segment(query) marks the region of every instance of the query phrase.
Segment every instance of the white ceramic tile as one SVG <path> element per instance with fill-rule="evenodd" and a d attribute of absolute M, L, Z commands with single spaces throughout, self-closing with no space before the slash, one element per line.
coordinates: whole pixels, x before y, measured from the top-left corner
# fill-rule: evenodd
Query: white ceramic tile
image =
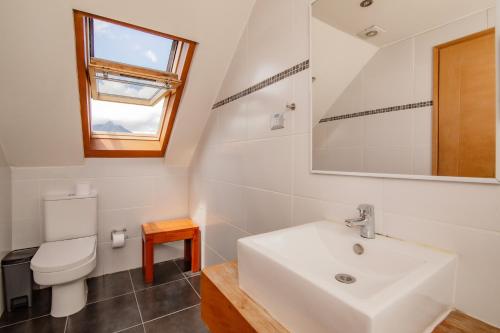
<path fill-rule="evenodd" d="M 500 186 L 495 185 L 464 183 L 438 182 L 418 181 L 387 179 L 384 183 L 383 205 L 385 212 L 427 219 L 476 228 L 496 231 L 500 231 L 500 206 L 498 202 L 500 195 Z"/>
<path fill-rule="evenodd" d="M 414 101 L 418 102 L 432 99 L 433 51 L 433 47 L 446 42 L 451 41 L 470 34 L 486 29 L 487 21 L 485 13 L 482 12 L 463 19 L 431 31 L 425 33 L 415 37 L 415 94 Z"/>
<path fill-rule="evenodd" d="M 309 16 L 310 1 L 306 0 L 293 0 L 293 19 L 292 23 L 293 29 L 293 33 L 295 45 L 295 50 L 296 56 L 299 61 L 305 60 L 309 58 L 309 24 L 310 14 Z"/>
<path fill-rule="evenodd" d="M 358 117 L 354 118 L 351 118 L 334 121 L 328 121 L 326 126 L 329 130 L 327 136 L 327 147 L 335 149 L 335 148 L 358 147 L 363 145 L 364 140 L 365 136 L 365 132 L 364 117 Z"/>
<path fill-rule="evenodd" d="M 200 142 L 203 142 L 203 147 L 198 147 L 198 151 L 199 150 L 207 146 L 210 146 L 219 143 L 220 139 L 220 135 L 218 129 L 218 111 L 212 110 L 210 112 L 210 116 L 205 127 L 203 135 L 200 140 Z"/>
<path fill-rule="evenodd" d="M 12 181 L 12 220 L 32 220 L 37 219 L 41 216 L 39 190 L 39 182 L 36 180 L 28 180 L 24 181 Z"/>
<path fill-rule="evenodd" d="M 282 137 L 256 141 L 251 141 L 247 143 L 245 162 L 243 166 L 245 175 L 245 183 L 247 186 L 266 189 L 278 192 L 287 193 L 291 193 L 292 169 L 292 148 L 293 138 L 289 136 Z"/>
<path fill-rule="evenodd" d="M 32 219 L 30 220 L 13 220 L 12 225 L 12 249 L 19 249 L 38 246 L 42 243 L 43 239 L 42 232 L 42 223 L 41 219 Z"/>
<path fill-rule="evenodd" d="M 402 111 L 398 111 L 383 113 L 357 118 L 365 120 L 365 128 L 366 132 L 365 143 L 366 146 L 397 147 L 411 147 L 412 143 L 413 111 L 409 110 Z"/>
<path fill-rule="evenodd" d="M 347 218 L 358 216 L 357 205 L 349 205 L 324 201 L 320 200 L 295 196 L 293 199 L 293 217 L 292 224 L 297 225 L 323 220 L 333 221 L 342 223 Z M 376 232 L 381 232 L 378 225 L 376 227 Z"/>
<path fill-rule="evenodd" d="M 231 224 L 243 230 L 247 230 L 246 223 L 246 203 L 244 193 L 244 187 L 227 183 L 218 182 L 215 187 L 215 211 L 219 218 L 230 224 Z"/>
<path fill-rule="evenodd" d="M 246 151 L 246 143 L 236 142 L 232 143 L 229 143 L 218 145 L 214 148 L 214 154 L 211 160 L 214 174 L 213 179 L 219 180 L 237 184 L 243 184 L 245 149 Z"/>
<path fill-rule="evenodd" d="M 432 147 L 428 145 L 418 145 L 414 148 L 413 157 L 413 174 L 422 175 L 432 175 Z"/>
<path fill-rule="evenodd" d="M 92 274 L 98 275 L 124 269 L 124 267 L 140 267 L 140 224 L 158 218 L 184 217 L 188 215 L 188 169 L 180 167 L 165 166 L 163 159 L 90 159 L 82 166 L 31 168 L 15 168 L 15 180 L 12 186 L 14 195 L 12 204 L 15 214 L 12 229 L 12 239 L 16 248 L 21 248 L 40 245 L 43 240 L 43 220 L 41 212 L 41 198 L 44 194 L 64 193 L 73 192 L 75 184 L 80 181 L 87 181 L 98 190 L 99 196 L 99 222 L 98 236 L 103 245 L 98 246 L 98 266 Z M 130 238 L 125 249 L 111 251 L 109 244 L 110 230 L 126 227 Z M 158 250 L 157 260 L 175 257 L 183 251 L 177 246 L 167 246 Z"/>
<path fill-rule="evenodd" d="M 184 241 L 178 241 L 176 242 L 172 242 L 160 244 L 156 245 L 154 249 L 154 263 L 162 262 L 174 259 L 184 257 Z M 139 267 L 141 266 L 136 266 Z"/>
<path fill-rule="evenodd" d="M 380 49 L 364 68 L 364 109 L 370 109 L 405 104 L 412 99 L 413 95 L 413 40 L 408 40 Z"/>
<path fill-rule="evenodd" d="M 365 93 L 363 89 L 368 89 L 371 87 L 364 87 L 363 82 L 363 69 L 352 81 L 326 112 L 323 117 L 328 117 L 330 116 L 348 114 L 363 111 L 363 97 Z"/>
<path fill-rule="evenodd" d="M 330 148 L 322 151 L 320 155 L 314 157 L 315 159 L 313 165 L 315 170 L 335 171 L 354 172 L 364 172 L 364 148 L 360 145 L 355 147 Z M 317 162 L 321 162 L 318 165 Z M 319 161 L 316 160 L 318 157 Z"/>
<path fill-rule="evenodd" d="M 241 141 L 246 139 L 247 135 L 247 114 L 246 112 L 248 95 L 247 97 L 241 98 L 225 105 L 219 108 L 215 111 L 217 114 L 219 138 L 221 142 Z"/>
<path fill-rule="evenodd" d="M 295 37 L 289 32 L 293 31 L 293 5 L 292 1 L 282 0 L 271 0 L 269 1 L 258 1 L 255 5 L 248 24 L 248 59 L 249 73 L 252 83 L 257 83 L 294 65 L 299 62 L 303 52 L 298 52 L 294 43 Z"/>
<path fill-rule="evenodd" d="M 496 23 L 496 8 L 491 8 L 487 10 L 487 24 L 488 28 L 492 28 L 495 27 Z"/>
<path fill-rule="evenodd" d="M 219 264 L 227 260 L 225 260 L 225 259 L 215 252 L 215 251 L 205 244 L 203 247 L 202 252 L 202 266 L 204 267 Z"/>
<path fill-rule="evenodd" d="M 369 203 L 381 208 L 382 200 L 382 179 L 371 178 L 349 177 L 311 174 L 309 171 L 309 149 L 307 135 L 298 135 L 295 137 L 294 150 L 295 161 L 294 192 L 295 195 L 348 204 L 352 204 Z"/>
<path fill-rule="evenodd" d="M 451 251 L 458 255 L 457 282 L 455 300 L 457 308 L 473 316 L 497 326 L 500 326 L 500 309 L 497 305 L 500 294 L 500 286 L 498 282 L 500 278 L 500 267 L 492 264 L 491 258 L 487 255 L 500 252 L 500 234 L 496 232 L 490 232 L 439 223 L 435 221 L 410 218 L 405 216 L 388 214 L 383 217 L 387 233 L 392 236 L 418 242 Z"/>
<path fill-rule="evenodd" d="M 125 247 L 113 249 L 110 243 L 100 243 L 101 251 L 101 266 L 104 274 L 108 274 L 142 266 L 142 243 L 141 238 L 130 238 L 132 239 L 127 239 Z"/>
<path fill-rule="evenodd" d="M 84 173 L 85 166 L 81 165 L 81 166 L 50 167 L 12 167 L 12 180 L 47 179 L 70 178 L 78 177 Z"/>
<path fill-rule="evenodd" d="M 290 77 L 272 85 L 264 88 L 248 96 L 247 113 L 247 122 L 248 138 L 264 138 L 268 137 L 288 135 L 293 133 L 293 123 L 294 111 L 289 111 L 286 107 L 287 104 L 293 102 L 293 82 Z M 271 116 L 275 113 L 283 113 L 285 118 L 284 129 L 271 130 L 270 127 Z"/>
<path fill-rule="evenodd" d="M 247 227 L 249 232 L 253 234 L 262 233 L 284 228 L 291 226 L 291 196 L 272 192 L 253 189 L 246 189 L 245 196 L 247 204 Z"/>
<path fill-rule="evenodd" d="M 296 109 L 293 113 L 293 117 L 294 127 L 293 132 L 294 134 L 305 133 L 310 133 L 310 83 L 311 79 L 309 70 L 305 70 L 293 76 L 293 96 L 291 101 L 296 104 Z"/>
<path fill-rule="evenodd" d="M 163 158 L 128 158 L 124 159 L 102 158 L 85 159 L 85 166 L 76 177 L 85 178 L 101 178 L 124 177 L 137 177 L 160 176 L 164 174 L 166 169 Z"/>
<path fill-rule="evenodd" d="M 100 218 L 99 241 L 102 242 L 110 242 L 111 232 L 115 230 L 127 229 L 127 236 L 134 238 L 141 236 L 141 225 L 151 221 L 151 217 L 150 207 L 140 207 L 138 208 L 117 209 L 109 210 L 104 210 L 100 212 Z"/>
<path fill-rule="evenodd" d="M 153 189 L 152 209 L 150 213 L 152 219 L 158 220 L 159 219 L 167 219 L 183 217 L 188 217 L 188 174 L 183 175 L 160 177 L 154 178 Z"/>
<path fill-rule="evenodd" d="M 107 178 L 99 179 L 97 183 L 100 208 L 103 209 L 114 209 L 135 207 L 152 206 L 153 178 L 145 177 L 141 177 L 139 178 Z"/>
<path fill-rule="evenodd" d="M 329 150 L 325 149 L 313 149 L 312 152 L 312 170 L 329 170 L 332 166 L 331 155 Z"/>
<path fill-rule="evenodd" d="M 205 233 L 205 237 L 207 244 L 226 260 L 236 260 L 236 243 L 239 238 L 248 236 L 250 234 L 229 224 L 225 223 L 217 223 L 215 224 L 211 224 L 206 226 Z"/>
<path fill-rule="evenodd" d="M 228 69 L 218 96 L 217 100 L 221 100 L 239 92 L 247 88 L 251 85 L 248 71 L 247 60 L 248 48 L 247 50 L 248 37 L 247 28 L 245 28 L 234 54 Z"/>
<path fill-rule="evenodd" d="M 333 122 L 324 122 L 315 125 L 312 130 L 312 143 L 314 148 L 317 149 L 327 149 L 329 141 L 328 141 L 330 133 L 330 126 L 331 128 Z"/>
<path fill-rule="evenodd" d="M 412 151 L 411 147 L 402 147 L 404 148 L 397 147 L 375 146 L 366 146 L 364 153 L 364 168 L 366 172 L 379 173 L 407 174 L 411 174 L 413 170 L 412 155 Z"/>
<path fill-rule="evenodd" d="M 425 145 L 431 148 L 432 144 L 432 107 L 422 108 L 416 109 L 413 113 L 413 122 L 415 136 L 414 140 L 414 144 L 419 145 Z"/>

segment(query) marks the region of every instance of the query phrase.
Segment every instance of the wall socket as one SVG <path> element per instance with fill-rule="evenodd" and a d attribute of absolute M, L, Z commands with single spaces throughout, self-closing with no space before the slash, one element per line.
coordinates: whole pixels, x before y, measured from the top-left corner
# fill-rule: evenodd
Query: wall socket
<path fill-rule="evenodd" d="M 274 113 L 271 115 L 270 122 L 270 129 L 273 130 L 283 129 L 285 126 L 285 121 L 284 112 L 277 112 L 279 113 Z"/>

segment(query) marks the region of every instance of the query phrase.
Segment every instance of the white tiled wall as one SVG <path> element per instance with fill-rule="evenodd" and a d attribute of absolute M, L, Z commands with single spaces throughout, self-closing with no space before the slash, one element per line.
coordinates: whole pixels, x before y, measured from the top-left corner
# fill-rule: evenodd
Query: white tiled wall
<path fill-rule="evenodd" d="M 10 170 L 5 159 L 2 148 L 0 146 L 0 260 L 11 248 L 11 175 Z M 0 315 L 2 314 L 4 305 L 3 298 L 3 288 L 0 288 Z M 0 286 L 2 286 L 2 273 L 0 268 Z"/>
<path fill-rule="evenodd" d="M 309 173 L 309 121 L 308 70 L 283 80 L 278 86 L 271 86 L 214 111 L 208 124 L 192 165 L 190 180 L 190 214 L 204 229 L 204 241 L 203 262 L 207 265 L 236 258 L 236 241 L 239 237 L 323 219 L 341 219 L 355 214 L 357 205 L 365 202 L 375 205 L 378 232 L 451 250 L 459 255 L 459 263 L 456 305 L 459 309 L 500 327 L 500 267 L 498 257 L 500 250 L 500 186 L 492 185 L 320 175 Z M 251 19 L 227 76 L 220 98 L 227 97 L 228 89 L 233 87 L 233 93 L 249 86 L 266 70 L 271 58 L 273 71 L 278 71 L 300 62 L 307 56 L 307 0 L 257 0 Z M 263 29 L 250 22 L 259 22 L 264 27 L 280 22 L 288 26 L 292 20 L 296 22 L 293 29 L 280 29 L 278 34 L 262 35 L 261 42 L 268 46 L 277 40 L 285 44 L 294 39 L 297 46 L 288 50 L 287 57 L 280 57 L 282 50 L 270 49 L 264 58 L 247 51 L 255 46 L 247 39 L 250 33 L 258 33 Z M 268 130 L 268 118 L 273 111 L 282 111 L 290 96 L 297 105 L 297 110 L 287 113 L 286 129 L 275 131 Z"/>
<path fill-rule="evenodd" d="M 315 124 L 314 131 L 313 169 L 318 170 L 353 171 L 406 174 L 415 174 L 432 175 L 432 106 L 418 109 L 392 112 Z M 432 100 L 432 75 L 433 71 L 432 50 L 434 46 L 486 29 L 494 25 L 494 8 L 461 19 L 449 24 L 382 48 L 377 52 L 332 105 L 323 117 L 328 117 L 399 105 Z M 315 101 L 323 98 L 314 96 Z"/>
<path fill-rule="evenodd" d="M 163 159 L 86 159 L 85 165 L 64 167 L 16 167 L 12 168 L 12 245 L 14 249 L 37 246 L 43 241 L 42 198 L 44 194 L 55 193 L 71 193 L 79 180 L 89 182 L 98 192 L 98 265 L 93 275 L 100 275 L 141 266 L 141 224 L 153 220 L 188 216 L 188 173 L 186 168 L 168 167 L 164 165 Z M 182 243 L 172 243 L 171 245 L 157 246 L 155 259 L 159 261 L 182 256 L 183 247 Z M 111 230 L 127 228 L 128 239 L 124 248 L 111 249 L 110 236 Z"/>

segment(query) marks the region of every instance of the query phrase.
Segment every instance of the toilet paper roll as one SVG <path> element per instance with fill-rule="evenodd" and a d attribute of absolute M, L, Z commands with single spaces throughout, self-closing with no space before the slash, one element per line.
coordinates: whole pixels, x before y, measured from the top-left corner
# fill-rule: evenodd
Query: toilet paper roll
<path fill-rule="evenodd" d="M 112 248 L 120 248 L 125 246 L 125 239 L 126 237 L 124 232 L 113 232 L 112 235 Z"/>
<path fill-rule="evenodd" d="M 91 187 L 89 183 L 77 183 L 76 186 L 75 194 L 78 196 L 87 195 L 89 195 L 91 191 Z"/>

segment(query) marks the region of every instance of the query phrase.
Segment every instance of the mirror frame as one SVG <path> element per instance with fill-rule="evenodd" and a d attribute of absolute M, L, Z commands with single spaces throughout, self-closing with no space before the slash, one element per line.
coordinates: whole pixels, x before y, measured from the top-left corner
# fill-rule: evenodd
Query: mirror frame
<path fill-rule="evenodd" d="M 466 177 L 444 176 L 423 175 L 401 174 L 378 173 L 316 170 L 313 167 L 313 108 L 312 69 L 314 66 L 312 51 L 312 30 L 311 26 L 312 18 L 312 5 L 318 0 L 310 0 L 308 8 L 308 19 L 309 39 L 308 43 L 309 69 L 309 117 L 310 121 L 309 144 L 309 171 L 313 174 L 334 175 L 349 176 L 379 178 L 406 179 L 413 180 L 441 181 L 450 182 L 475 183 L 488 184 L 495 184 L 500 185 L 500 106 L 500 91 L 499 87 L 500 67 L 499 47 L 500 43 L 500 34 L 496 28 L 495 33 L 496 81 L 496 135 L 495 178 L 484 178 Z M 495 9 L 496 13 L 497 22 L 500 22 L 500 0 L 497 0 Z"/>

